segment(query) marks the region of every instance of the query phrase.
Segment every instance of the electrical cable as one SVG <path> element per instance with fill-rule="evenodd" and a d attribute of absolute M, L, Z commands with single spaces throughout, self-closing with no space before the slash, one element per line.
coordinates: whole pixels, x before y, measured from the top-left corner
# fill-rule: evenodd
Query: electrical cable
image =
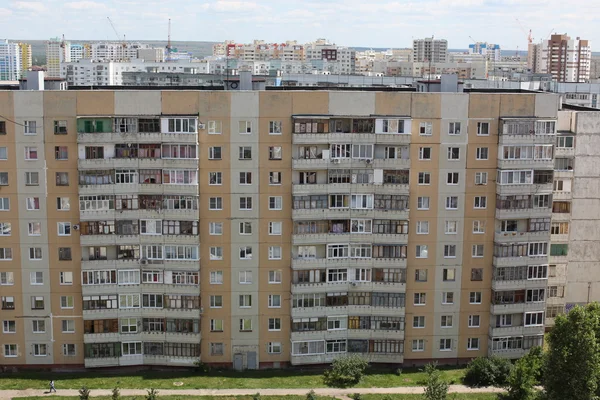
<path fill-rule="evenodd" d="M 25 127 L 25 125 L 17 122 L 6 117 L 2 115 L 0 115 L 0 118 L 6 119 L 5 120 L 13 123 L 13 124 Z"/>

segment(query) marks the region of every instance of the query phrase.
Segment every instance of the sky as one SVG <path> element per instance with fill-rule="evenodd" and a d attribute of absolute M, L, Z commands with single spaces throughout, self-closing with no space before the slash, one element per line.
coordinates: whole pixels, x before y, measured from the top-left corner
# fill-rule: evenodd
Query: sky
<path fill-rule="evenodd" d="M 474 40 L 500 44 L 503 49 L 525 50 L 527 46 L 527 34 L 531 28 L 535 43 L 555 32 L 590 40 L 600 48 L 600 31 L 596 22 L 600 20 L 600 1 L 596 0 L 323 0 L 83 0 L 46 0 L 40 1 L 18 0 L 0 0 L 0 37 L 24 40 L 44 40 L 64 34 L 67 40 L 116 40 L 116 35 L 107 19 L 111 18 L 120 36 L 126 35 L 127 40 L 167 40 L 168 18 L 172 18 L 172 41 L 216 41 L 233 40 L 244 43 L 257 39 L 273 42 L 297 40 L 302 44 L 322 37 L 336 44 L 357 47 L 403 48 L 412 46 L 412 38 L 432 37 L 448 39 L 449 48 L 466 48 Z"/>

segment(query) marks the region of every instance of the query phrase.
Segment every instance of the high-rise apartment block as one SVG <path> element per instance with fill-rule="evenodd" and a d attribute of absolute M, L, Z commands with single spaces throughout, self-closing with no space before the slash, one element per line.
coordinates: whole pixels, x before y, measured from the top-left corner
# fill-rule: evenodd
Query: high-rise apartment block
<path fill-rule="evenodd" d="M 10 42 L 7 40 L 2 40 L 0 43 L 0 81 L 16 81 L 21 77 L 22 71 L 22 65 L 21 50 L 19 44 Z"/>
<path fill-rule="evenodd" d="M 413 49 L 412 62 L 444 63 L 448 61 L 448 42 L 444 39 L 436 39 L 432 38 L 418 39 L 413 40 Z"/>
<path fill-rule="evenodd" d="M 569 123 L 558 123 L 558 95 L 543 93 L 457 93 L 298 91 L 120 91 L 0 92 L 0 230 L 1 364 L 6 365 L 83 365 L 93 367 L 132 365 L 192 366 L 195 361 L 232 366 L 237 369 L 327 363 L 341 354 L 358 353 L 373 362 L 415 365 L 434 359 L 451 364 L 490 354 L 513 358 L 542 343 L 546 319 L 564 311 L 560 298 L 567 280 L 577 281 L 573 298 L 580 302 L 591 260 L 583 249 L 586 232 L 594 232 L 599 206 L 589 196 L 598 178 L 591 165 L 573 176 L 574 154 L 592 154 L 574 147 L 575 130 L 586 130 L 584 144 L 599 140 L 600 128 L 573 112 L 562 115 Z M 569 237 L 577 238 L 576 271 L 567 274 Z M 573 213 L 579 220 L 569 234 L 571 202 L 578 198 L 582 209 Z M 598 285 L 590 283 L 592 295 L 598 295 Z M 578 176 L 587 187 L 579 189 Z"/>
<path fill-rule="evenodd" d="M 64 40 L 64 38 L 51 38 L 46 44 L 46 76 L 53 78 L 65 77 L 61 73 L 61 64 L 67 62 L 71 62 L 71 46 L 70 42 Z"/>
<path fill-rule="evenodd" d="M 27 75 L 27 71 L 31 70 L 32 64 L 32 54 L 31 45 L 27 43 L 19 43 L 20 54 L 21 60 L 21 73 L 20 77 L 24 79 Z"/>
<path fill-rule="evenodd" d="M 528 49 L 528 65 L 535 73 L 545 73 L 552 74 L 553 79 L 559 82 L 588 82 L 590 78 L 591 62 L 591 48 L 589 40 L 580 39 L 578 36 L 575 40 L 566 35 L 552 34 L 549 40 L 536 44 L 530 43 Z"/>
<path fill-rule="evenodd" d="M 501 61 L 501 49 L 500 45 L 484 42 L 477 42 L 469 45 L 469 54 L 480 54 L 484 56 L 490 60 L 497 61 Z"/>

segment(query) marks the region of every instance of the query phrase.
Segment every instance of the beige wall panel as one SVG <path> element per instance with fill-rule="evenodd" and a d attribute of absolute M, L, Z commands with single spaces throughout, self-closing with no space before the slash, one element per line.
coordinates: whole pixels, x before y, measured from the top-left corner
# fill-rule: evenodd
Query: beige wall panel
<path fill-rule="evenodd" d="M 469 93 L 469 118 L 481 118 L 485 119 L 490 118 L 498 118 L 500 111 L 500 95 L 494 95 L 479 93 Z M 473 130 L 469 131 L 473 133 Z"/>
<path fill-rule="evenodd" d="M 190 114 L 190 115 L 198 113 L 200 100 L 197 91 L 171 91 L 167 90 L 161 92 L 161 112 L 164 114 Z M 205 122 L 201 117 L 200 121 Z"/>
<path fill-rule="evenodd" d="M 294 92 L 292 99 L 292 114 L 329 114 L 329 95 L 326 91 L 318 92 L 311 91 L 309 92 Z"/>
<path fill-rule="evenodd" d="M 161 91 L 115 91 L 114 95 L 115 109 L 115 115 L 160 115 L 161 111 Z M 181 115 L 181 111 L 175 113 Z"/>
<path fill-rule="evenodd" d="M 114 91 L 101 91 L 98 90 L 94 91 L 77 91 L 77 115 L 80 116 L 110 115 L 114 115 Z"/>
<path fill-rule="evenodd" d="M 411 97 L 412 101 L 411 110 L 411 116 L 415 119 L 437 119 L 442 117 L 441 112 L 441 95 L 432 93 L 413 93 Z"/>
<path fill-rule="evenodd" d="M 270 118 L 276 119 L 285 116 L 287 117 L 283 121 L 284 124 L 291 124 L 291 116 L 293 112 L 293 97 L 294 93 L 290 92 L 261 91 L 259 94 L 259 103 L 260 117 L 268 120 Z M 267 130 L 264 132 L 268 132 L 268 122 L 267 125 Z M 260 132 L 263 132 L 262 128 Z"/>
<path fill-rule="evenodd" d="M 500 110 L 499 117 L 530 117 L 535 115 L 535 94 L 500 94 Z"/>
<path fill-rule="evenodd" d="M 64 117 L 68 116 L 72 117 L 76 116 L 77 106 L 77 92 L 73 91 L 44 91 L 43 94 L 44 117 Z"/>
<path fill-rule="evenodd" d="M 231 93 L 227 92 L 211 91 L 201 91 L 197 92 L 199 97 L 198 110 L 200 114 L 200 121 L 205 122 L 204 120 L 205 116 L 209 115 L 215 118 L 229 118 L 231 113 Z M 183 93 L 179 91 L 176 93 Z"/>
<path fill-rule="evenodd" d="M 376 92 L 375 97 L 375 115 L 388 115 L 409 116 L 411 115 L 412 93 L 408 92 Z"/>

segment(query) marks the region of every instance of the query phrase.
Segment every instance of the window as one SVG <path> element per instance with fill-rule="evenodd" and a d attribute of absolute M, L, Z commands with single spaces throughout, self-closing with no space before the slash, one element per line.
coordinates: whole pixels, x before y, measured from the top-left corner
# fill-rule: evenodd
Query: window
<path fill-rule="evenodd" d="M 489 128 L 489 122 L 478 122 L 477 125 L 477 135 L 480 136 L 488 136 L 490 131 Z"/>
<path fill-rule="evenodd" d="M 469 297 L 469 303 L 472 304 L 481 304 L 482 300 L 482 293 L 480 292 L 470 292 Z"/>
<path fill-rule="evenodd" d="M 67 134 L 67 121 L 65 120 L 55 120 L 53 121 L 54 127 L 54 134 L 57 135 L 62 135 Z"/>
<path fill-rule="evenodd" d="M 526 312 L 525 315 L 524 326 L 543 326 L 544 324 L 544 312 L 542 311 L 540 312 Z"/>
<path fill-rule="evenodd" d="M 455 281 L 456 277 L 456 269 L 454 268 L 444 268 L 442 271 L 442 277 L 444 282 L 450 282 Z"/>
<path fill-rule="evenodd" d="M 473 221 L 473 233 L 476 234 L 481 234 L 485 233 L 485 221 L 478 220 L 474 220 L 476 221 Z"/>
<path fill-rule="evenodd" d="M 58 235 L 61 236 L 70 236 L 71 234 L 71 223 L 69 222 L 58 222 Z"/>
<path fill-rule="evenodd" d="M 476 150 L 476 159 L 479 160 L 488 160 L 488 148 L 486 147 L 478 147 Z"/>
<path fill-rule="evenodd" d="M 14 273 L 12 272 L 0 272 L 0 285 L 3 286 L 9 286 L 14 285 Z"/>
<path fill-rule="evenodd" d="M 66 197 L 57 197 L 57 210 L 64 211 L 69 211 L 70 209 L 70 198 Z"/>
<path fill-rule="evenodd" d="M 0 248 L 0 260 L 12 260 L 12 249 L 10 248 Z"/>
<path fill-rule="evenodd" d="M 459 182 L 459 173 L 457 172 L 449 172 L 447 175 L 447 184 L 450 185 L 457 185 Z"/>
<path fill-rule="evenodd" d="M 459 160 L 460 158 L 460 148 L 456 147 L 449 147 L 448 150 L 447 159 L 450 161 L 455 160 Z"/>
<path fill-rule="evenodd" d="M 427 221 L 417 221 L 417 234 L 429 234 L 429 222 Z"/>
<path fill-rule="evenodd" d="M 477 209 L 485 209 L 487 206 L 487 197 L 485 196 L 475 196 L 474 199 L 474 208 Z"/>
<path fill-rule="evenodd" d="M 444 258 L 456 258 L 456 245 L 444 245 Z"/>
<path fill-rule="evenodd" d="M 41 260 L 42 258 L 42 248 L 34 247 L 30 248 L 29 249 L 29 259 L 32 260 Z"/>
<path fill-rule="evenodd" d="M 282 197 L 280 196 L 270 196 L 269 199 L 269 210 L 282 210 Z"/>
<path fill-rule="evenodd" d="M 487 185 L 488 176 L 487 172 L 476 172 L 475 175 L 475 185 Z"/>
<path fill-rule="evenodd" d="M 59 276 L 60 285 L 72 285 L 73 283 L 73 273 L 71 272 L 61 272 L 60 271 Z"/>
<path fill-rule="evenodd" d="M 211 319 L 210 322 L 210 331 L 213 332 L 223 332 L 223 320 L 219 319 Z"/>
<path fill-rule="evenodd" d="M 479 338 L 468 338 L 467 343 L 467 350 L 479 350 Z"/>
<path fill-rule="evenodd" d="M 37 172 L 25 172 L 25 184 L 28 186 L 38 186 L 39 184 L 39 173 Z"/>
<path fill-rule="evenodd" d="M 0 222 L 0 236 L 11 236 L 12 226 L 12 224 L 10 223 L 4 222 Z"/>
<path fill-rule="evenodd" d="M 457 228 L 458 222 L 456 221 L 445 221 L 445 234 L 457 234 Z"/>
<path fill-rule="evenodd" d="M 451 328 L 453 325 L 453 317 L 449 315 L 442 315 L 441 318 L 441 325 L 439 325 L 443 328 Z"/>
<path fill-rule="evenodd" d="M 252 271 L 239 271 L 239 283 L 242 284 L 252 284 Z"/>
<path fill-rule="evenodd" d="M 122 342 L 122 356 L 138 355 L 142 355 L 142 343 L 140 342 Z"/>
<path fill-rule="evenodd" d="M 33 271 L 35 272 L 30 272 L 30 284 L 33 285 L 43 285 L 44 281 L 43 276 L 43 272 L 41 271 Z"/>
<path fill-rule="evenodd" d="M 454 302 L 454 293 L 452 292 L 442 292 L 442 304 L 453 304 Z"/>
<path fill-rule="evenodd" d="M 221 134 L 222 132 L 222 122 L 220 121 L 208 121 L 208 134 Z"/>
<path fill-rule="evenodd" d="M 222 308 L 223 304 L 222 296 L 220 295 L 211 295 L 210 298 L 210 308 Z"/>
<path fill-rule="evenodd" d="M 224 344 L 222 343 L 210 343 L 210 354 L 213 356 L 220 356 L 224 355 Z"/>
<path fill-rule="evenodd" d="M 40 202 L 38 197 L 27 197 L 26 200 L 26 206 L 27 210 L 39 210 L 40 208 Z"/>
<path fill-rule="evenodd" d="M 4 121 L 0 121 L 0 133 L 1 135 L 5 135 L 6 133 L 6 122 Z"/>
<path fill-rule="evenodd" d="M 63 355 L 66 356 L 76 356 L 76 345 L 74 344 L 63 344 Z"/>
<path fill-rule="evenodd" d="M 420 210 L 429 210 L 430 198 L 428 197 L 418 197 L 417 200 L 417 209 Z"/>
<path fill-rule="evenodd" d="M 425 343 L 424 339 L 413 339 L 412 342 L 412 351 L 415 352 L 421 352 L 425 350 Z"/>
<path fill-rule="evenodd" d="M 282 271 L 280 270 L 272 270 L 274 271 L 269 271 L 269 284 L 278 284 L 282 282 Z"/>
<path fill-rule="evenodd" d="M 425 316 L 414 316 L 413 319 L 413 328 L 425 328 Z"/>
<path fill-rule="evenodd" d="M 163 295 L 161 294 L 143 294 L 142 297 L 142 307 L 145 308 L 163 308 Z"/>
<path fill-rule="evenodd" d="M 282 160 L 282 147 L 280 146 L 269 146 L 269 160 Z"/>
<path fill-rule="evenodd" d="M 195 118 L 168 118 L 167 131 L 169 133 L 197 133 L 196 120 Z"/>
<path fill-rule="evenodd" d="M 73 309 L 74 307 L 74 300 L 73 296 L 61 296 L 60 299 L 60 305 L 61 309 Z"/>
<path fill-rule="evenodd" d="M 56 185 L 59 186 L 69 186 L 69 177 L 68 172 L 56 172 L 55 178 L 56 180 Z"/>
<path fill-rule="evenodd" d="M 0 172 L 0 186 L 5 186 L 9 185 L 8 176 L 8 172 Z"/>
<path fill-rule="evenodd" d="M 271 308 L 280 308 L 281 306 L 281 295 L 269 295 L 268 298 L 268 307 Z"/>
<path fill-rule="evenodd" d="M 41 223 L 39 222 L 29 222 L 28 225 L 28 235 L 31 236 L 40 236 L 41 234 Z M 10 228 L 9 226 L 8 234 L 10 235 Z"/>
<path fill-rule="evenodd" d="M 123 309 L 132 308 L 140 308 L 140 295 L 138 294 L 127 294 L 123 295 L 119 295 L 119 308 Z"/>
<path fill-rule="evenodd" d="M 222 172 L 209 172 L 209 185 L 222 185 Z"/>
<path fill-rule="evenodd" d="M 282 222 L 269 222 L 269 235 L 282 235 Z"/>
<path fill-rule="evenodd" d="M 252 197 L 241 197 L 239 203 L 239 209 L 242 210 L 252 210 Z"/>
<path fill-rule="evenodd" d="M 211 146 L 213 147 L 209 147 L 209 159 L 212 160 L 221 160 L 222 158 L 222 147 L 218 146 Z"/>
<path fill-rule="evenodd" d="M 472 246 L 472 257 L 475 258 L 480 258 L 484 256 L 484 245 L 482 244 L 477 244 Z"/>
<path fill-rule="evenodd" d="M 75 331 L 75 321 L 73 320 L 62 320 L 62 333 L 74 333 Z"/>
<path fill-rule="evenodd" d="M 5 344 L 4 347 L 4 356 L 8 358 L 9 357 L 17 357 L 18 355 L 18 348 L 17 344 Z"/>
<path fill-rule="evenodd" d="M 480 315 L 469 315 L 468 320 L 468 327 L 471 328 L 475 328 L 480 327 Z"/>
<path fill-rule="evenodd" d="M 223 271 L 210 271 L 210 284 L 213 285 L 222 285 L 223 283 Z"/>
<path fill-rule="evenodd" d="M 271 331 L 280 331 L 281 329 L 281 318 L 269 318 L 268 323 L 268 330 Z"/>
<path fill-rule="evenodd" d="M 426 305 L 426 293 L 414 293 L 414 304 L 415 306 L 420 305 Z"/>
<path fill-rule="evenodd" d="M 16 321 L 12 320 L 4 320 L 3 323 L 3 333 L 16 333 Z"/>
<path fill-rule="evenodd" d="M 281 135 L 282 133 L 282 122 L 280 121 L 269 121 L 269 134 L 272 135 Z"/>
<path fill-rule="evenodd" d="M 55 146 L 55 159 L 58 160 L 68 160 L 68 147 L 66 146 Z"/>
<path fill-rule="evenodd" d="M 427 258 L 428 256 L 428 246 L 426 245 L 417 245 L 416 248 L 416 258 Z"/>
<path fill-rule="evenodd" d="M 419 129 L 419 134 L 422 136 L 431 136 L 432 134 L 432 122 L 420 122 Z"/>
<path fill-rule="evenodd" d="M 431 160 L 431 148 L 429 147 L 420 147 L 419 150 L 419 160 Z"/>
<path fill-rule="evenodd" d="M 269 354 L 278 354 L 282 353 L 282 346 L 280 342 L 268 342 L 267 345 L 267 350 Z"/>
<path fill-rule="evenodd" d="M 210 197 L 209 200 L 209 210 L 222 210 L 223 206 L 223 201 L 222 197 Z"/>
<path fill-rule="evenodd" d="M 481 268 L 472 268 L 471 271 L 471 281 L 482 281 L 483 279 L 483 269 Z"/>
<path fill-rule="evenodd" d="M 210 222 L 209 225 L 209 234 L 212 235 L 222 235 L 223 233 L 223 224 L 220 222 Z"/>
<path fill-rule="evenodd" d="M 37 147 L 25 147 L 25 160 L 37 160 L 38 158 L 38 152 Z"/>
<path fill-rule="evenodd" d="M 9 211 L 10 209 L 10 199 L 5 197 L 6 198 L 0 198 L 0 211 Z"/>
<path fill-rule="evenodd" d="M 421 185 L 430 185 L 431 183 L 431 174 L 427 172 L 419 172 L 418 175 L 418 184 Z"/>
<path fill-rule="evenodd" d="M 269 184 L 272 185 L 281 185 L 282 179 L 282 173 L 280 172 L 269 172 Z"/>
<path fill-rule="evenodd" d="M 458 209 L 458 197 L 456 196 L 448 196 L 446 197 L 445 208 L 449 210 L 454 210 Z"/>
<path fill-rule="evenodd" d="M 416 269 L 415 272 L 415 281 L 418 282 L 426 282 L 427 280 L 427 270 L 425 269 Z"/>
<path fill-rule="evenodd" d="M 251 160 L 252 158 L 252 147 L 250 146 L 240 146 L 239 149 L 239 160 Z"/>
<path fill-rule="evenodd" d="M 547 256 L 548 244 L 547 242 L 535 242 L 533 243 L 529 243 L 528 250 L 528 255 L 531 256 Z"/>
<path fill-rule="evenodd" d="M 250 172 L 240 172 L 239 175 L 239 184 L 242 185 L 251 185 L 252 183 L 252 173 Z"/>
<path fill-rule="evenodd" d="M 242 308 L 250 308 L 252 305 L 252 296 L 250 295 L 239 295 L 239 307 Z"/>
<path fill-rule="evenodd" d="M 270 246 L 268 256 L 269 260 L 281 260 L 282 256 L 282 250 L 281 246 Z"/>
<path fill-rule="evenodd" d="M 45 321 L 43 320 L 32 320 L 32 332 L 35 333 L 45 333 Z"/>
<path fill-rule="evenodd" d="M 24 134 L 27 135 L 35 135 L 36 133 L 36 121 L 24 121 Z"/>
<path fill-rule="evenodd" d="M 252 121 L 239 121 L 238 126 L 238 132 L 241 134 L 251 134 L 252 132 Z"/>
<path fill-rule="evenodd" d="M 240 235 L 251 235 L 252 233 L 252 226 L 251 222 L 240 222 L 239 225 L 239 231 Z"/>
<path fill-rule="evenodd" d="M 34 356 L 43 357 L 47 356 L 47 345 L 45 344 L 33 344 L 33 354 Z"/>
<path fill-rule="evenodd" d="M 442 351 L 451 351 L 452 349 L 452 339 L 448 338 L 441 338 L 439 342 L 439 350 Z"/>
<path fill-rule="evenodd" d="M 558 136 L 557 139 L 557 148 L 573 148 L 574 146 L 574 137 L 572 136 Z"/>
<path fill-rule="evenodd" d="M 461 127 L 461 123 L 459 122 L 450 122 L 448 126 L 448 134 L 451 135 L 459 135 L 460 133 Z"/>
<path fill-rule="evenodd" d="M 0 147 L 0 160 L 7 160 L 7 147 Z"/>
<path fill-rule="evenodd" d="M 210 260 L 222 260 L 223 258 L 223 248 L 221 247 L 213 246 L 211 247 L 210 248 Z"/>
<path fill-rule="evenodd" d="M 242 332 L 251 332 L 252 330 L 252 319 L 248 318 L 243 318 L 239 320 L 239 331 Z"/>

